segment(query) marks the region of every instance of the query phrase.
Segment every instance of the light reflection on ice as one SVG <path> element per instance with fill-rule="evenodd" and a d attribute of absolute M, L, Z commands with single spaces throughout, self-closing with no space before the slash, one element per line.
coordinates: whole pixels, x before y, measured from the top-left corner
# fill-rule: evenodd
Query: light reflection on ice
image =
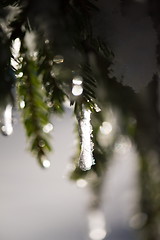
<path fill-rule="evenodd" d="M 83 86 L 82 88 L 83 78 L 80 76 L 75 76 L 72 81 L 73 86 L 72 87 L 72 94 L 75 96 L 80 96 L 83 92 Z"/>

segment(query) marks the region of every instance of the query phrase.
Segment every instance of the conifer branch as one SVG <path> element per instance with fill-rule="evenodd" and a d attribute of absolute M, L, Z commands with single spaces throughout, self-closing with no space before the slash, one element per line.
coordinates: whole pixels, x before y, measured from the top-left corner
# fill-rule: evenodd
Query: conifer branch
<path fill-rule="evenodd" d="M 30 57 L 25 54 L 22 54 L 23 57 L 19 57 L 23 59 L 20 63 L 23 66 L 19 70 L 19 75 L 23 72 L 23 76 L 18 78 L 17 90 L 19 101 L 23 101 L 24 105 L 22 108 L 22 112 L 23 120 L 26 130 L 28 138 L 29 137 L 31 144 L 31 150 L 36 156 L 40 164 L 40 165 L 44 167 L 43 160 L 51 149 L 48 139 L 49 135 L 44 131 L 44 127 L 49 123 L 49 116 L 48 107 L 45 101 L 45 97 L 46 95 L 41 81 L 41 77 L 38 73 L 38 69 L 36 64 L 34 60 Z"/>

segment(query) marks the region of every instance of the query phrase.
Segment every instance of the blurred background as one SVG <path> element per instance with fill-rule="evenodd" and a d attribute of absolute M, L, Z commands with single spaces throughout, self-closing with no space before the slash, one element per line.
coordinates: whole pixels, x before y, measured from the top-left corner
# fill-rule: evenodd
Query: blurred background
<path fill-rule="evenodd" d="M 89 207 L 93 197 L 87 186 L 86 180 L 79 180 L 75 182 L 69 180 L 69 173 L 71 170 L 71 162 L 70 158 L 73 156 L 75 149 L 75 140 L 74 127 L 75 119 L 73 118 L 72 109 L 67 108 L 64 117 L 58 117 L 54 118 L 54 131 L 52 135 L 53 139 L 54 151 L 49 157 L 51 161 L 51 168 L 44 170 L 40 168 L 35 160 L 26 149 L 27 144 L 23 129 L 18 116 L 13 135 L 9 137 L 0 136 L 1 152 L 1 161 L 0 174 L 1 178 L 0 185 L 0 213 L 0 237 L 4 240 L 11 240 L 30 239 L 30 240 L 73 239 L 89 239 L 89 230 L 88 219 L 91 213 L 94 219 L 95 212 L 89 213 Z M 130 142 L 125 142 L 115 153 L 107 173 L 103 190 L 101 212 L 97 213 L 96 218 L 100 219 L 97 224 L 101 228 L 104 224 L 105 234 L 103 231 L 90 237 L 92 239 L 103 239 L 106 233 L 106 239 L 135 239 L 133 230 L 134 226 L 133 217 L 136 212 L 138 198 L 137 179 L 137 157 L 135 149 Z M 103 218 L 100 214 L 103 213 Z"/>
<path fill-rule="evenodd" d="M 86 39 L 81 39 L 81 31 L 77 38 L 76 26 L 69 14 L 69 23 L 71 22 L 71 34 L 83 47 L 75 51 L 66 32 L 64 21 L 60 21 L 63 12 L 60 12 L 59 1 L 40 1 L 34 0 L 29 9 L 24 7 L 24 12 L 29 14 L 30 22 L 26 25 L 30 28 L 30 24 L 37 28 L 37 39 L 32 39 L 33 35 L 32 29 L 24 29 L 20 27 L 21 44 L 28 47 L 27 54 L 22 53 L 22 61 L 32 49 L 33 62 L 28 61 L 28 65 L 33 67 L 28 74 L 24 65 L 17 75 L 18 80 L 23 86 L 23 73 L 24 79 L 34 73 L 34 61 L 46 70 L 43 81 L 43 88 L 56 89 L 52 97 L 48 95 L 47 103 L 57 113 L 65 103 L 65 113 L 61 117 L 54 114 L 51 120 L 53 127 L 51 142 L 53 147 L 53 152 L 48 156 L 52 166 L 46 170 L 41 169 L 28 149 L 30 145 L 26 138 L 19 114 L 14 112 L 14 131 L 10 137 L 0 135 L 1 156 L 0 163 L 0 236 L 1 240 L 49 240 L 53 239 L 60 240 L 66 239 L 75 240 L 134 240 L 138 239 L 147 240 L 159 240 L 160 232 L 160 197 L 159 188 L 160 184 L 159 143 L 159 111 L 160 107 L 159 96 L 159 65 L 158 61 L 159 51 L 159 15 L 160 9 L 158 0 L 149 1 L 145 0 L 116 0 L 110 1 L 100 0 L 95 4 L 100 10 L 92 15 L 93 32 L 105 41 L 104 43 L 96 39 L 89 39 L 91 45 L 83 44 Z M 72 81 L 72 65 L 75 69 L 87 59 L 91 59 L 89 63 L 91 76 L 85 79 L 85 70 L 81 69 L 85 81 L 91 81 L 94 75 L 97 79 L 97 91 L 91 93 L 96 94 L 102 111 L 92 114 L 92 120 L 95 164 L 90 171 L 83 172 L 73 164 L 73 159 L 79 159 L 79 155 L 80 143 L 77 147 L 77 134 L 75 130 L 75 125 L 77 113 L 73 114 L 73 106 L 66 105 L 64 95 L 71 96 L 71 100 L 79 103 L 77 99 L 87 88 L 77 85 L 82 92 L 73 94 Z M 50 57 L 49 39 L 56 41 L 58 54 L 62 51 L 63 56 L 59 55 L 58 60 L 52 57 L 56 54 L 53 47 Z M 27 97 L 19 92 L 19 105 L 26 118 L 25 113 Z M 6 90 L 6 98 L 0 97 L 4 105 L 11 104 Z M 92 50 L 87 52 L 87 56 L 79 56 L 84 46 Z M 38 40 L 39 58 L 32 48 Z M 1 105 L 1 126 L 5 117 L 5 109 Z M 9 82 L 4 73 L 5 90 Z M 59 66 L 63 66 L 59 75 L 55 73 Z M 27 38 L 33 43 L 28 46 L 25 42 Z M 20 29 L 18 20 L 15 25 L 15 29 Z M 74 1 L 67 1 L 71 8 Z M 12 13 L 14 9 L 10 8 L 8 18 Z M 4 135 L 5 125 L 0 127 Z M 15 31 L 12 41 L 17 40 Z M 38 145 L 38 149 L 42 150 L 45 145 L 43 146 Z M 78 16 L 83 21 L 81 11 Z M 2 40 L 1 49 L 4 50 L 4 44 Z M 56 99 L 54 107 L 51 101 Z M 52 15 L 46 14 L 51 9 Z M 38 38 L 43 31 L 43 38 Z M 99 44 L 97 48 L 93 46 L 95 43 Z M 85 2 L 81 1 L 81 8 Z M 68 17 L 68 10 L 64 16 Z M 11 81 L 10 91 L 13 86 Z M 86 96 L 90 99 L 90 95 Z"/>

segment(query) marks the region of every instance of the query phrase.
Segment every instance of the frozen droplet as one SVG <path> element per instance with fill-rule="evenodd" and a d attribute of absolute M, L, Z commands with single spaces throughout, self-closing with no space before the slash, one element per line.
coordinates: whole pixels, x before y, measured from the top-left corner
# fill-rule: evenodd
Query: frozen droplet
<path fill-rule="evenodd" d="M 72 94 L 75 96 L 80 96 L 83 92 L 83 86 L 82 88 L 83 78 L 80 76 L 75 76 L 72 81 L 73 86 L 72 87 Z"/>
<path fill-rule="evenodd" d="M 91 118 L 91 112 L 89 109 L 85 109 L 83 106 L 81 116 L 78 117 L 79 129 L 80 136 L 81 142 L 81 150 L 79 162 L 79 166 L 83 171 L 90 170 L 92 166 L 95 162 L 94 163 L 93 150 L 92 133 Z"/>
<path fill-rule="evenodd" d="M 73 84 L 77 85 L 81 85 L 83 81 L 83 78 L 80 76 L 75 76 L 72 81 L 73 83 Z"/>
<path fill-rule="evenodd" d="M 46 133 L 48 133 L 53 130 L 53 125 L 50 123 L 46 124 L 43 128 L 43 131 Z"/>
<path fill-rule="evenodd" d="M 75 96 L 79 96 L 83 93 L 83 89 L 82 86 L 78 85 L 74 85 L 72 88 L 72 94 Z"/>
<path fill-rule="evenodd" d="M 41 159 L 42 166 L 45 168 L 49 168 L 50 166 L 51 165 L 49 160 L 43 157 Z"/>
<path fill-rule="evenodd" d="M 83 188 L 87 186 L 88 183 L 87 182 L 85 179 L 78 179 L 76 182 L 76 183 L 79 188 Z"/>
<path fill-rule="evenodd" d="M 20 108 L 23 109 L 25 108 L 25 102 L 26 101 L 22 100 L 20 102 Z"/>
<path fill-rule="evenodd" d="M 55 62 L 57 64 L 63 63 L 64 61 L 64 57 L 61 55 L 56 55 L 53 60 L 53 62 Z"/>

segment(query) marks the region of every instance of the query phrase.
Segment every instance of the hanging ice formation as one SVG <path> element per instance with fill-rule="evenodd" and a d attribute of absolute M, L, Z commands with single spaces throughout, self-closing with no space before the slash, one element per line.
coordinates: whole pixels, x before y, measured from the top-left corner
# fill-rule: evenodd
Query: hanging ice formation
<path fill-rule="evenodd" d="M 2 125 L 1 129 L 2 133 L 6 136 L 11 135 L 13 131 L 12 118 L 12 105 L 10 104 L 8 104 L 5 109 L 3 113 L 3 116 L 1 121 Z"/>
<path fill-rule="evenodd" d="M 92 134 L 91 115 L 91 111 L 83 106 L 82 109 L 81 115 L 79 116 L 78 117 L 79 132 L 80 136 L 81 145 L 81 149 L 79 161 L 79 166 L 83 171 L 90 170 L 91 168 L 95 163 L 93 155 L 93 149 Z"/>

